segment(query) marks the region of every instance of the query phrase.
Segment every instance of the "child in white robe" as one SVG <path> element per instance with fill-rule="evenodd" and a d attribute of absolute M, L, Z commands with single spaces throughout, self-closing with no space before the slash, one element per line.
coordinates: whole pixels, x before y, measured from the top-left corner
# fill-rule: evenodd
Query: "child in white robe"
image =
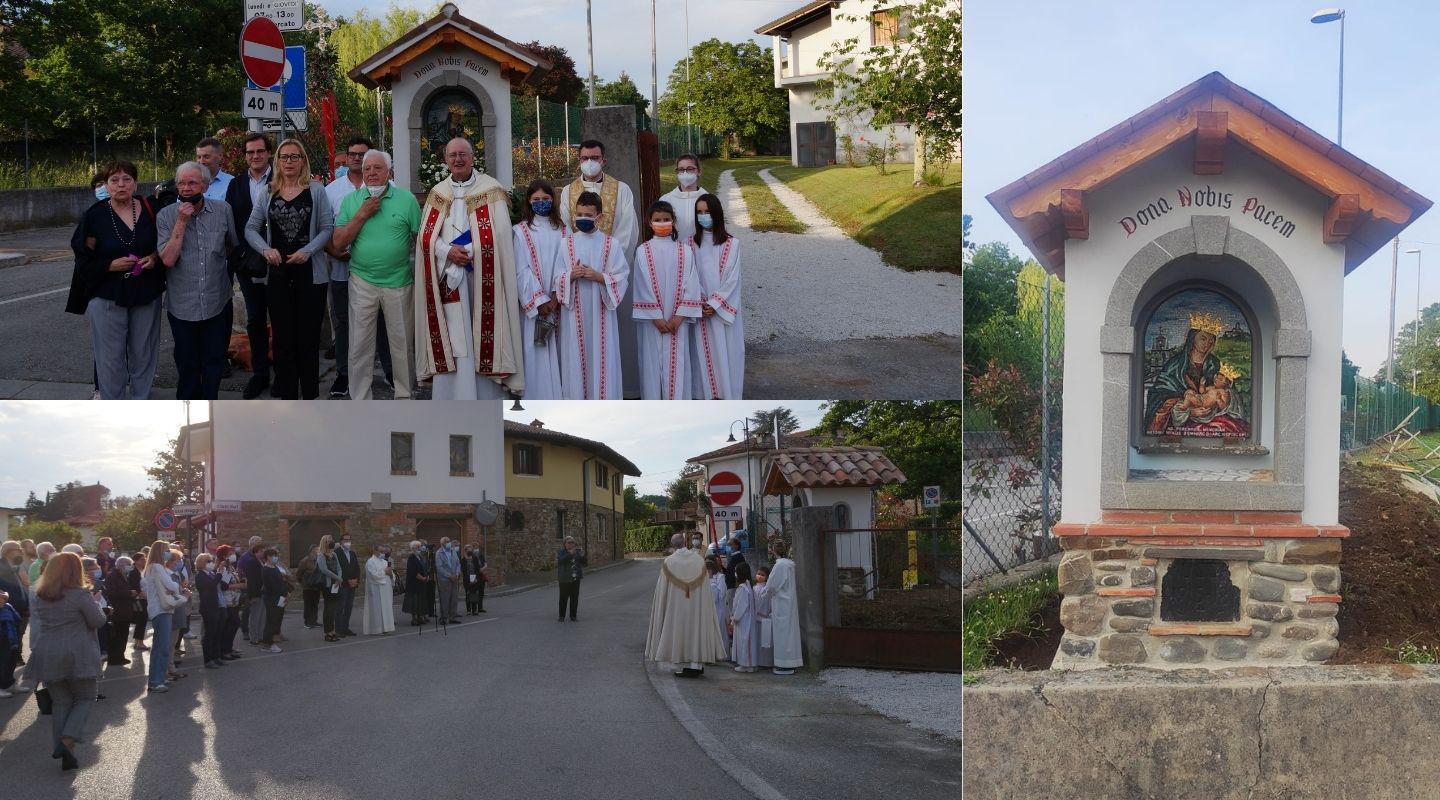
<path fill-rule="evenodd" d="M 758 624 L 756 616 L 755 601 L 749 564 L 742 562 L 735 567 L 735 577 L 737 585 L 733 598 L 730 616 L 733 646 L 733 659 L 737 665 L 735 671 L 745 673 L 755 673 L 758 659 Z"/>
<path fill-rule="evenodd" d="M 756 569 L 754 590 L 757 625 L 757 667 L 773 667 L 773 630 L 771 616 L 771 604 L 767 589 L 768 570 L 763 567 Z"/>
<path fill-rule="evenodd" d="M 561 305 L 560 334 L 561 381 L 564 399 L 622 399 L 623 392 L 617 312 L 627 291 L 630 273 L 627 257 L 620 242 L 599 230 L 597 221 L 603 210 L 600 195 L 586 191 L 577 199 L 575 223 L 576 231 L 566 236 L 555 256 L 553 292 Z"/>
<path fill-rule="evenodd" d="M 559 323 L 561 305 L 552 293 L 558 261 L 557 256 L 565 239 L 565 228 L 555 204 L 556 192 L 548 182 L 536 180 L 528 187 L 521 221 L 512 227 L 517 275 L 518 297 L 523 318 L 521 343 L 525 374 L 524 397 L 528 399 L 562 399 Z M 536 328 L 543 324 L 551 326 L 541 345 L 536 340 Z"/>
<path fill-rule="evenodd" d="M 679 240 L 674 228 L 674 210 L 666 201 L 657 201 L 651 206 L 643 242 L 635 253 L 632 282 L 634 292 L 632 317 L 636 328 L 638 362 L 641 373 L 642 398 L 649 400 L 691 399 L 690 370 L 691 334 L 702 313 L 701 295 L 695 267 L 695 255 L 690 242 Z"/>
<path fill-rule="evenodd" d="M 743 399 L 745 360 L 744 328 L 741 301 L 741 256 L 739 239 L 726 231 L 724 210 L 714 194 L 704 194 L 696 202 L 696 231 L 694 239 L 698 275 L 704 307 L 692 339 L 692 380 L 695 399 Z"/>
<path fill-rule="evenodd" d="M 721 631 L 724 646 L 725 658 L 729 660 L 731 652 L 731 641 L 726 603 L 726 586 L 724 573 L 715 557 L 706 557 L 706 564 L 717 618 Z"/>

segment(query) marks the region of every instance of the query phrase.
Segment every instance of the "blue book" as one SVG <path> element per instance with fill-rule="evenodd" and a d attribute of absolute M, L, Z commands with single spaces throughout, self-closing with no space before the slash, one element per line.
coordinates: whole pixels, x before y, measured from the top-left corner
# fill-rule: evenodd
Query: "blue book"
<path fill-rule="evenodd" d="M 454 246 L 458 246 L 462 247 L 470 245 L 472 241 L 471 231 L 468 229 L 454 239 L 451 243 Z"/>

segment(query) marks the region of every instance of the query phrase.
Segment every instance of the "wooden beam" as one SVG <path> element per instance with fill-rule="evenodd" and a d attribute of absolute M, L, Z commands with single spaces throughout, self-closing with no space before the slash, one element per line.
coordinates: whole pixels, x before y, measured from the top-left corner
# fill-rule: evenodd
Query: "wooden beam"
<path fill-rule="evenodd" d="M 1084 240 L 1088 239 L 1088 231 L 1089 219 L 1083 190 L 1071 188 L 1061 189 L 1059 210 L 1063 223 L 1066 238 Z"/>
<path fill-rule="evenodd" d="M 1223 173 L 1228 135 L 1228 114 L 1224 111 L 1199 110 L 1196 115 L 1197 124 L 1194 159 L 1194 173 L 1198 175 L 1217 175 Z"/>
<path fill-rule="evenodd" d="M 1363 221 L 1359 196 L 1355 194 L 1341 194 L 1332 201 L 1324 217 L 1322 233 L 1324 243 L 1329 244 L 1344 243 Z"/>

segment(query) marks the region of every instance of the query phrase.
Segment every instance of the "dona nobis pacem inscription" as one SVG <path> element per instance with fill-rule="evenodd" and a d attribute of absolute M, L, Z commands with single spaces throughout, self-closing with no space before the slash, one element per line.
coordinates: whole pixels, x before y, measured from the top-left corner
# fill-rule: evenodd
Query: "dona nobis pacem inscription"
<path fill-rule="evenodd" d="M 1131 663 L 1160 668 L 1299 664 L 1324 661 L 1337 651 L 1341 545 L 1350 532 L 1338 523 L 1341 329 L 1343 277 L 1428 209 L 1432 203 L 1219 74 L 1214 72 L 987 197 L 1047 269 L 1066 281 L 1063 506 L 1056 532 L 1065 551 L 1059 570 L 1064 634 L 1054 667 L 1078 669 Z"/>

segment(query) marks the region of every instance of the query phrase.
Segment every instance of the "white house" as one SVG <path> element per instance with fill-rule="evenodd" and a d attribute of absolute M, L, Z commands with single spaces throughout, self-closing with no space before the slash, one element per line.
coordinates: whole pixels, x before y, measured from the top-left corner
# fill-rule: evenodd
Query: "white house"
<path fill-rule="evenodd" d="M 211 421 L 183 428 L 176 453 L 204 463 L 206 494 L 215 522 L 211 535 L 219 541 L 236 545 L 257 534 L 281 548 L 290 564 L 299 561 L 308 546 L 324 535 L 350 532 L 361 552 L 384 540 L 398 545 L 416 537 L 436 541 L 442 536 L 482 542 L 486 533 L 474 520 L 475 506 L 485 500 L 505 503 L 502 413 L 498 404 L 461 403 L 411 404 L 355 403 L 322 404 L 214 403 Z"/>
<path fill-rule="evenodd" d="M 906 125 L 872 126 L 860 119 L 836 129 L 816 94 L 816 83 L 830 74 L 819 65 L 823 55 L 839 43 L 855 38 L 859 45 L 853 56 L 858 64 L 866 50 L 904 40 L 909 28 L 895 3 L 884 0 L 815 0 L 756 29 L 757 34 L 771 36 L 776 88 L 786 88 L 789 98 L 791 159 L 795 166 L 824 166 L 843 158 L 838 136 L 850 135 L 859 158 L 863 158 L 865 143 L 884 144 L 888 139 L 898 146 L 897 161 L 914 161 L 914 132 Z"/>
<path fill-rule="evenodd" d="M 13 525 L 18 526 L 25 513 L 24 508 L 10 508 L 0 507 L 0 541 L 8 539 L 10 530 Z"/>

